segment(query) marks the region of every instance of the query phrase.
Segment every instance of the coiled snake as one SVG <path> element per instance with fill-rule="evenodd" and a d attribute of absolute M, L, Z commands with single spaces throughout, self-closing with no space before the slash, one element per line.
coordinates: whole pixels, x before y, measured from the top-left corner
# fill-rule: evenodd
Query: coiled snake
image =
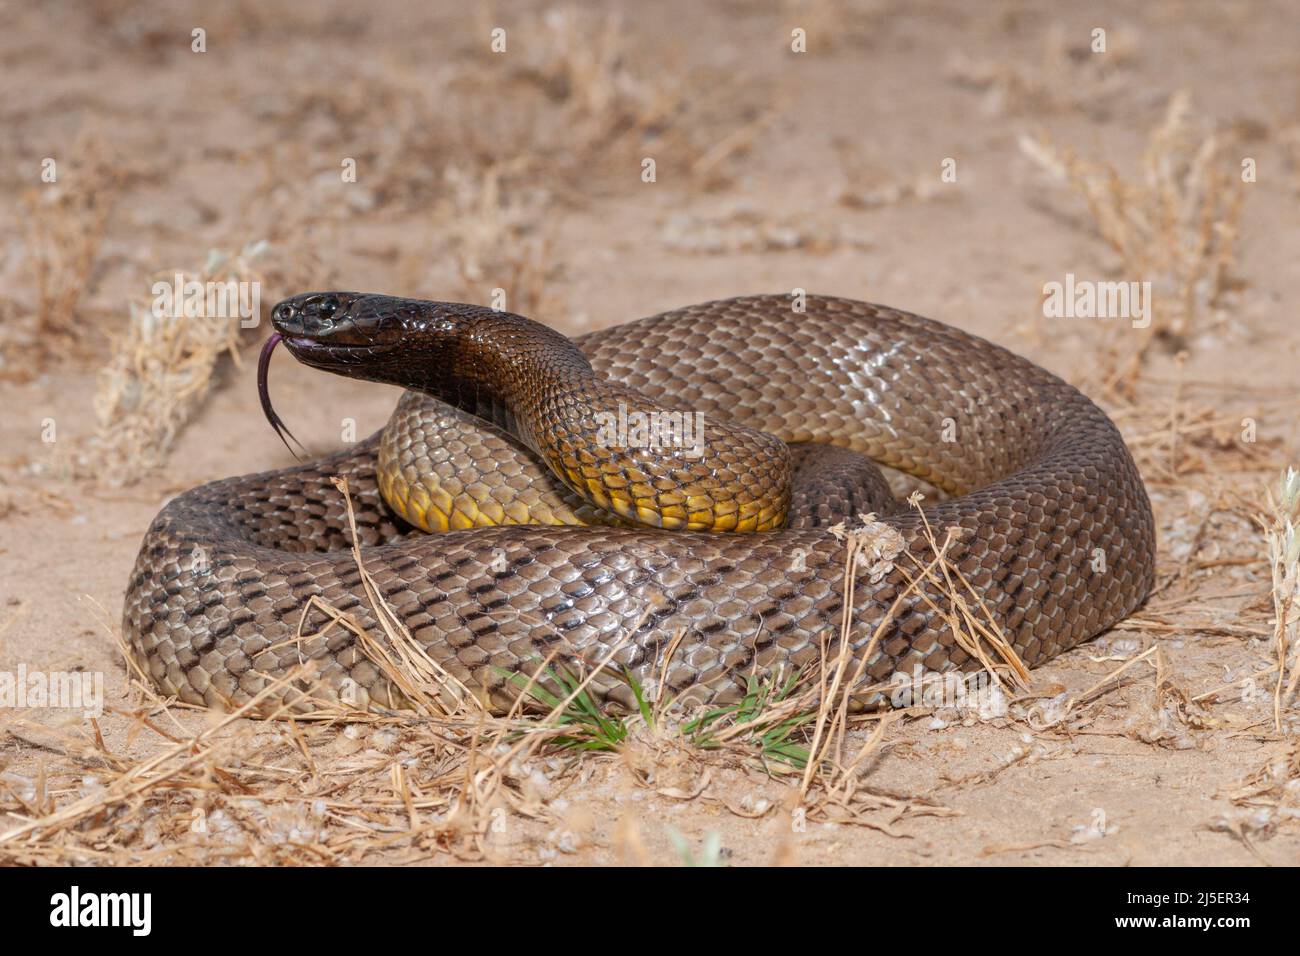
<path fill-rule="evenodd" d="M 861 569 L 852 591 L 850 642 L 861 653 L 886 613 L 860 682 L 878 685 L 897 672 L 970 670 L 979 664 L 953 635 L 943 588 L 906 584 L 934 554 L 925 530 L 963 529 L 947 551 L 1024 662 L 1035 666 L 1112 626 L 1142 602 L 1153 584 L 1155 547 L 1151 509 L 1135 464 L 1111 420 L 1075 388 L 1001 347 L 939 323 L 893 309 L 831 297 L 757 296 L 695 305 L 569 340 L 528 319 L 477 307 L 340 292 L 301 295 L 277 305 L 272 322 L 298 360 L 330 371 L 409 387 L 387 429 L 344 452 L 302 466 L 208 483 L 170 500 L 145 536 L 126 595 L 123 631 L 136 660 L 163 692 L 222 709 L 241 705 L 304 658 L 315 659 L 324 694 L 346 686 L 383 707 L 408 703 L 344 630 L 307 604 L 315 596 L 377 630 L 353 555 L 344 504 L 332 476 L 349 479 L 364 562 L 380 593 L 430 657 L 495 708 L 508 706 L 519 692 L 509 673 L 534 672 L 543 660 L 613 664 L 591 684 L 596 696 L 628 704 L 622 669 L 673 694 L 733 700 L 749 673 L 810 666 L 839 648 L 846 545 L 826 523 L 873 509 L 907 548 L 891 565 Z M 894 467 L 951 495 L 917 510 L 879 498 L 879 479 L 852 452 Z M 819 488 L 838 501 L 829 511 L 816 500 Z M 618 513 L 607 525 L 591 525 L 605 509 Z"/>

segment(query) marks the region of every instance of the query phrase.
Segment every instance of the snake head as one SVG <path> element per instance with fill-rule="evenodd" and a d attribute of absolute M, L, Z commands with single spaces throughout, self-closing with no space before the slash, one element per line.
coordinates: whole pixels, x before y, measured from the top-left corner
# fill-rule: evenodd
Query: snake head
<path fill-rule="evenodd" d="M 295 357 L 306 364 L 354 377 L 390 381 L 383 356 L 394 351 L 436 350 L 453 341 L 463 319 L 452 304 L 352 292 L 312 292 L 294 296 L 278 303 L 272 312 L 272 324 Z"/>
<path fill-rule="evenodd" d="M 305 364 L 353 377 L 368 377 L 363 370 L 384 364 L 383 356 L 393 351 L 394 336 L 390 330 L 382 330 L 381 311 L 372 300 L 388 298 L 350 292 L 313 292 L 294 296 L 277 303 L 270 316 L 275 331 L 265 344 L 259 357 L 258 374 L 258 391 L 263 410 L 269 422 L 285 444 L 296 456 L 289 439 L 300 445 L 271 405 L 268 380 L 270 360 L 276 345 L 283 341 L 297 359 Z"/>
<path fill-rule="evenodd" d="M 348 292 L 312 292 L 291 297 L 278 303 L 272 312 L 272 326 L 289 342 L 299 341 L 305 345 L 362 346 L 373 344 L 376 310 L 358 308 L 369 296 Z"/>
<path fill-rule="evenodd" d="M 365 293 L 335 291 L 305 293 L 280 301 L 271 312 L 272 326 L 293 356 L 306 365 L 349 377 L 414 388 L 430 388 L 447 370 L 458 366 L 457 358 L 470 332 L 494 313 L 481 307 Z"/>
<path fill-rule="evenodd" d="M 400 366 L 400 356 L 407 338 L 405 324 L 400 317 L 400 306 L 407 301 L 387 296 L 350 292 L 306 292 L 281 301 L 273 309 L 271 319 L 276 333 L 296 359 L 304 364 L 351 378 L 390 381 L 389 369 Z"/>

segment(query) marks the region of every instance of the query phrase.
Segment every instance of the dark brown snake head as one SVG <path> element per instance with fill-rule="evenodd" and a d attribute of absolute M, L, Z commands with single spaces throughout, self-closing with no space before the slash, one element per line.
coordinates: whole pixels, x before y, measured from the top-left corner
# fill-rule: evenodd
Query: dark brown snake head
<path fill-rule="evenodd" d="M 373 294 L 340 291 L 302 293 L 279 302 L 271 312 L 274 331 L 264 346 L 259 359 L 258 382 L 259 397 L 266 418 L 290 450 L 288 439 L 298 442 L 272 407 L 268 386 L 269 362 L 276 345 L 283 341 L 295 358 L 304 364 L 350 377 L 412 386 L 409 362 L 413 344 L 427 345 L 437 335 L 454 331 L 453 317 L 439 318 L 437 303 Z"/>
<path fill-rule="evenodd" d="M 345 292 L 303 293 L 281 301 L 272 312 L 272 325 L 296 357 L 306 364 L 350 375 L 349 369 L 369 365 L 399 344 L 414 331 L 416 307 L 426 304 L 387 296 Z"/>
<path fill-rule="evenodd" d="M 471 331 L 493 315 L 503 320 L 536 325 L 529 320 L 477 306 L 353 292 L 308 292 L 281 301 L 272 312 L 272 326 L 296 358 L 307 365 L 346 376 L 414 388 L 432 389 L 429 368 L 454 366 Z"/>

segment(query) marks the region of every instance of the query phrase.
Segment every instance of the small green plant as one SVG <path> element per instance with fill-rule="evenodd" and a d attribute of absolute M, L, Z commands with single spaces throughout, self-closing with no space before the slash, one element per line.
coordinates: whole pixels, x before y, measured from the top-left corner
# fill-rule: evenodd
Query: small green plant
<path fill-rule="evenodd" d="M 564 749 L 615 751 L 628 736 L 629 727 L 622 717 L 608 715 L 583 685 L 582 679 L 566 668 L 547 669 L 532 678 L 521 673 L 497 670 L 531 699 L 556 714 L 553 719 L 556 725 L 573 728 L 573 732 L 555 738 L 554 743 Z M 642 716 L 650 726 L 652 715 L 641 688 L 626 668 L 623 675 L 633 690 Z M 546 688 L 544 681 L 560 686 L 563 694 L 555 694 Z"/>
<path fill-rule="evenodd" d="M 722 745 L 717 733 L 721 726 L 749 728 L 747 738 L 755 744 L 763 758 L 789 764 L 799 769 L 805 768 L 809 755 L 808 749 L 790 738 L 796 730 L 813 719 L 816 712 L 797 713 L 765 721 L 762 716 L 774 706 L 789 699 L 800 682 L 802 671 L 798 671 L 778 684 L 775 677 L 760 679 L 754 674 L 747 675 L 745 696 L 734 704 L 712 709 L 685 724 L 682 729 L 695 745 L 705 749 L 716 749 Z"/>
<path fill-rule="evenodd" d="M 801 770 L 807 765 L 809 750 L 793 738 L 798 728 L 815 718 L 815 710 L 791 713 L 788 706 L 771 713 L 777 706 L 790 700 L 801 682 L 802 670 L 785 678 L 748 675 L 744 697 L 733 704 L 710 709 L 679 726 L 674 732 L 700 749 L 717 750 L 730 740 L 738 739 L 753 744 L 762 760 L 781 762 Z M 553 738 L 556 746 L 567 749 L 616 751 L 630 733 L 628 718 L 609 714 L 587 690 L 579 676 L 566 668 L 546 669 L 534 677 L 515 672 L 497 670 L 530 699 L 553 713 L 554 725 L 570 728 L 572 732 Z M 640 717 L 648 729 L 657 727 L 656 708 L 635 676 L 625 666 L 620 675 L 634 695 Z M 548 689 L 547 685 L 560 687 L 560 694 Z"/>

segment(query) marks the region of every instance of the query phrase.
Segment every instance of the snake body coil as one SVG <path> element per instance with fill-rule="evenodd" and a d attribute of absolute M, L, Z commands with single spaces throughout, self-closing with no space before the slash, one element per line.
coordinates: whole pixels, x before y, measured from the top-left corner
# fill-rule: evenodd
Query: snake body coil
<path fill-rule="evenodd" d="M 348 478 L 366 568 L 388 604 L 437 663 L 497 707 L 509 706 L 518 691 L 505 674 L 532 671 L 559 646 L 560 660 L 612 658 L 646 682 L 662 674 L 667 692 L 733 700 L 752 668 L 807 667 L 839 647 L 846 545 L 822 526 L 784 527 L 793 461 L 785 443 L 839 446 L 922 479 L 953 496 L 923 509 L 894 509 L 880 519 L 899 533 L 908 553 L 881 576 L 863 568 L 854 586 L 850 642 L 858 652 L 897 603 L 865 666 L 864 683 L 886 682 L 894 673 L 976 668 L 948 625 L 949 596 L 930 583 L 908 592 L 909 575 L 934 556 L 925 530 L 964 529 L 947 551 L 1025 663 L 1035 666 L 1114 625 L 1142 602 L 1153 584 L 1155 548 L 1151 505 L 1118 430 L 1090 400 L 1057 377 L 983 339 L 908 313 L 845 299 L 810 297 L 802 314 L 782 295 L 704 303 L 569 340 L 526 320 L 465 306 L 336 292 L 296 297 L 276 308 L 276 325 L 299 360 L 333 371 L 410 386 L 386 432 L 342 453 L 299 467 L 212 482 L 168 502 L 146 534 L 126 595 L 123 631 L 137 659 L 162 692 L 223 709 L 240 705 L 305 657 L 318 660 L 325 689 L 347 685 L 383 706 L 402 706 L 402 697 L 341 627 L 310 639 L 329 619 L 307 603 L 317 597 L 378 633 L 353 555 L 344 504 L 330 477 Z M 701 417 L 706 447 L 652 455 L 597 440 L 591 417 L 620 403 L 634 411 L 678 409 Z M 593 681 L 594 694 L 629 704 L 628 687 L 612 672 Z M 521 489 L 544 524 L 522 524 L 508 491 Z M 744 532 L 740 534 L 638 527 L 633 521 Z M 590 525 L 596 506 L 618 512 L 614 525 Z M 420 469 L 441 470 L 441 481 L 425 486 Z M 454 529 L 428 536 L 411 525 Z M 666 666 L 660 656 L 683 634 Z"/>

